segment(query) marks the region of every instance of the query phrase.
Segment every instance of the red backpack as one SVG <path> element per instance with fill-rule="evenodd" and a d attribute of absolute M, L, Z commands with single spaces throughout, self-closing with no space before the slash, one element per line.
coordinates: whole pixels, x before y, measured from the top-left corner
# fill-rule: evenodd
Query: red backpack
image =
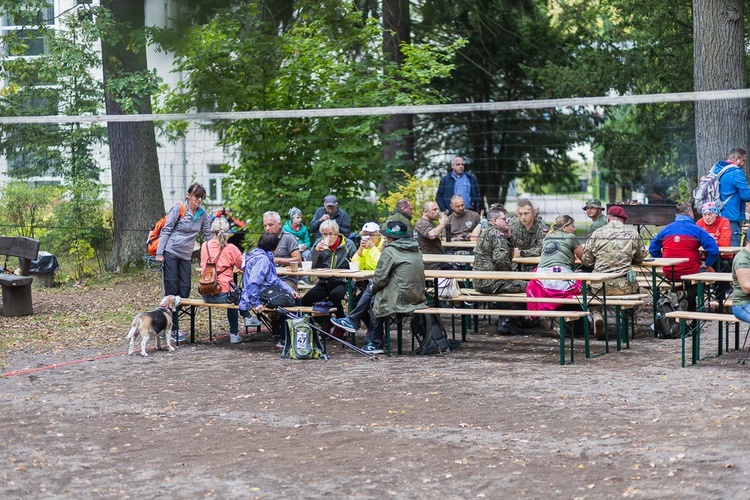
<path fill-rule="evenodd" d="M 149 233 L 146 244 L 149 255 L 155 256 L 159 245 L 160 234 L 166 222 L 168 214 L 164 214 L 166 215 L 156 222 Z M 178 220 L 184 216 L 186 209 L 186 205 L 180 202 L 180 215 Z"/>

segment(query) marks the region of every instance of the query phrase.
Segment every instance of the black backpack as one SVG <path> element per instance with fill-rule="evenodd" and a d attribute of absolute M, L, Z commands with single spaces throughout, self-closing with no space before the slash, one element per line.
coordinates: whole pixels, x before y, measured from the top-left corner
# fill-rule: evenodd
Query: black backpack
<path fill-rule="evenodd" d="M 668 312 L 684 310 L 688 307 L 685 301 L 686 293 L 682 291 L 679 292 L 668 292 L 662 295 L 657 302 L 656 324 L 655 325 L 657 336 L 664 339 L 676 339 L 681 337 L 680 323 L 673 318 L 665 317 Z"/>
<path fill-rule="evenodd" d="M 439 315 L 431 314 L 427 315 L 421 314 L 414 314 L 411 323 L 411 331 L 413 336 L 419 344 L 413 353 L 419 355 L 430 355 L 453 351 L 460 348 L 460 342 L 447 337 L 445 329 L 442 324 Z"/>

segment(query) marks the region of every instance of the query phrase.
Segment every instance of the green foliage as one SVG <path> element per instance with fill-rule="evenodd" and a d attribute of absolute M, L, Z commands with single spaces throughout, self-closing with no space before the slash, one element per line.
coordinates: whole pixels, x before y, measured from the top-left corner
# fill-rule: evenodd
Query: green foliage
<path fill-rule="evenodd" d="M 345 1 L 330 0 L 325 2 L 300 2 L 292 18 L 280 28 L 261 14 L 262 2 L 250 2 L 216 15 L 206 24 L 185 33 L 184 42 L 175 48 L 178 69 L 188 76 L 179 88 L 165 98 L 165 111 L 178 112 L 209 106 L 220 111 L 243 110 L 308 109 L 434 103 L 440 100 L 428 83 L 434 76 L 446 76 L 452 67 L 447 62 L 457 44 L 447 44 L 439 50 L 428 44 L 413 46 L 405 50 L 406 60 L 401 68 L 385 60 L 381 49 L 382 41 L 380 29 L 373 19 L 362 21 L 362 14 Z M 394 172 L 400 166 L 397 160 L 386 162 L 380 153 L 388 140 L 379 130 L 384 118 L 375 116 L 349 117 L 247 120 L 212 123 L 209 128 L 217 132 L 223 145 L 236 147 L 238 151 L 231 174 L 232 206 L 241 217 L 258 223 L 262 212 L 275 209 L 283 214 L 293 205 L 310 214 L 321 205 L 324 195 L 334 193 L 354 222 L 376 217 L 376 206 L 362 199 L 370 192 L 386 190 L 394 185 Z"/>
<path fill-rule="evenodd" d="M 10 84 L 0 96 L 0 116 L 74 115 L 100 113 L 103 96 L 101 83 L 94 77 L 91 70 L 100 64 L 94 47 L 98 42 L 98 34 L 91 19 L 73 12 L 63 16 L 61 22 L 66 29 L 48 30 L 45 22 L 31 30 L 31 35 L 44 35 L 46 47 L 45 54 L 32 58 L 7 58 L 0 61 L 0 70 Z M 58 175 L 69 177 L 98 178 L 99 169 L 92 157 L 92 149 L 104 141 L 105 129 L 100 125 L 60 124 L 31 124 L 27 125 L 5 125 L 0 128 L 0 153 L 5 155 L 10 165 L 9 176 L 19 179 L 47 175 Z M 28 38 L 10 32 L 3 41 L 10 44 L 11 51 L 25 53 Z M 35 14 L 31 19 L 35 23 L 39 21 Z"/>
<path fill-rule="evenodd" d="M 437 178 L 421 179 L 406 172 L 400 170 L 399 174 L 403 175 L 404 181 L 395 186 L 388 194 L 379 198 L 377 205 L 379 212 L 386 215 L 392 211 L 398 201 L 402 199 L 408 199 L 414 208 L 415 218 L 421 216 L 421 208 L 424 203 L 428 201 L 434 201 L 439 181 Z"/>
<path fill-rule="evenodd" d="M 46 186 L 30 187 L 27 183 L 19 181 L 11 181 L 0 189 L 0 212 L 2 218 L 0 222 L 0 234 L 11 236 L 24 236 L 34 238 L 39 238 L 45 233 L 45 222 L 51 214 L 52 201 L 59 198 L 63 190 L 56 186 Z"/>
<path fill-rule="evenodd" d="M 415 38 L 419 41 L 437 43 L 462 37 L 468 42 L 457 51 L 455 75 L 451 78 L 437 79 L 436 84 L 445 98 L 454 103 L 529 100 L 553 97 L 554 86 L 545 84 L 536 70 L 551 60 L 564 67 L 574 58 L 570 34 L 553 25 L 544 11 L 540 10 L 541 2 L 494 0 L 470 0 L 463 2 L 452 2 L 448 0 L 426 0 L 420 10 L 421 22 L 415 23 Z M 546 184 L 566 182 L 575 166 L 566 151 L 581 139 L 579 131 L 589 125 L 587 119 L 574 112 L 562 112 L 556 109 L 543 109 L 485 113 L 444 114 L 418 118 L 418 155 L 428 161 L 435 151 L 463 156 L 467 161 L 468 169 L 478 177 L 480 185 L 489 202 L 504 201 L 509 183 L 516 178 L 523 178 L 536 193 Z"/>
<path fill-rule="evenodd" d="M 654 2 L 646 0 L 600 0 L 596 2 L 571 2 L 558 12 L 555 23 L 575 40 L 575 58 L 562 64 L 551 59 L 538 73 L 539 78 L 555 91 L 555 97 L 604 95 L 614 90 L 621 94 L 681 92 L 693 90 L 692 2 L 688 0 L 673 2 Z M 686 176 L 696 179 L 694 110 L 692 104 L 640 105 L 626 108 L 614 107 L 604 109 L 600 126 L 592 135 L 597 164 L 605 181 L 647 192 L 655 192 L 663 196 L 672 196 L 674 183 Z"/>
<path fill-rule="evenodd" d="M 111 228 L 110 219 L 105 204 L 101 198 L 103 187 L 97 182 L 84 179 L 80 179 L 65 186 L 67 199 L 56 204 L 53 209 L 53 217 L 50 223 L 51 227 L 41 239 L 43 245 L 53 253 L 60 254 L 69 254 L 73 257 L 76 279 L 80 279 L 91 270 L 84 265 L 87 260 L 97 256 L 100 266 L 100 272 L 103 265 L 107 242 L 111 240 Z"/>

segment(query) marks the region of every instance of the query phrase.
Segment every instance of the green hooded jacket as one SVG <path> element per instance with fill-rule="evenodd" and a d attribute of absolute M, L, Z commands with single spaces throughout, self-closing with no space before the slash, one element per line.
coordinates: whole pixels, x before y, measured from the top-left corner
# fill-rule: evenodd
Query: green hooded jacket
<path fill-rule="evenodd" d="M 409 313 L 417 309 L 426 308 L 424 264 L 416 240 L 412 238 L 401 238 L 392 241 L 385 246 L 382 252 L 372 280 L 372 290 L 375 294 L 374 298 L 373 311 L 376 317 L 384 317 L 399 313 Z"/>

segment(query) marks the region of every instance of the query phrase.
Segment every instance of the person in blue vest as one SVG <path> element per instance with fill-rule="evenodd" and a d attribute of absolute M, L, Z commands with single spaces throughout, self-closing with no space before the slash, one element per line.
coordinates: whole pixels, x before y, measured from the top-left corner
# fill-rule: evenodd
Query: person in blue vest
<path fill-rule="evenodd" d="M 741 148 L 733 148 L 725 160 L 718 161 L 712 168 L 712 172 L 717 175 L 725 166 L 732 165 L 739 167 L 726 170 L 719 180 L 719 195 L 723 206 L 720 211 L 720 215 L 729 220 L 732 234 L 731 246 L 739 246 L 741 242 L 742 230 L 742 223 L 745 219 L 745 203 L 750 201 L 750 188 L 744 170 L 747 160 L 747 155 L 745 150 Z"/>
<path fill-rule="evenodd" d="M 455 157 L 451 164 L 452 172 L 442 178 L 439 184 L 436 197 L 441 212 L 448 214 L 452 212 L 451 203 L 451 198 L 455 195 L 460 195 L 464 200 L 466 207 L 476 212 L 481 212 L 481 199 L 479 185 L 476 176 L 465 171 L 465 163 L 462 157 Z"/>

